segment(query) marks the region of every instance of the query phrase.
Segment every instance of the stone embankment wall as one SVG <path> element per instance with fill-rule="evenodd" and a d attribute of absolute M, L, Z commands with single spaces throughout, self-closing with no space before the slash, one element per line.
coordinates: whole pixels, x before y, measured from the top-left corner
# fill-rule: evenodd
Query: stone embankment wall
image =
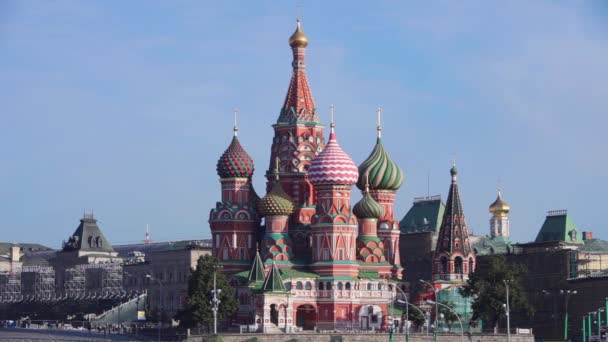
<path fill-rule="evenodd" d="M 384 342 L 389 341 L 389 334 L 323 334 L 301 333 L 299 334 L 221 334 L 221 341 L 224 342 Z M 462 339 L 460 335 L 439 335 L 439 342 L 506 342 L 508 337 L 504 334 L 491 335 L 489 334 L 474 334 L 469 336 L 465 335 Z M 409 337 L 409 342 L 430 342 L 434 341 L 433 336 L 429 336 L 416 334 Z M 534 342 L 534 335 L 511 335 L 511 342 Z M 394 336 L 394 342 L 406 342 L 405 335 L 400 334 Z M 201 341 L 201 336 L 195 337 L 194 336 L 187 340 L 190 342 Z M 202 341 L 208 341 L 207 337 L 203 336 Z"/>

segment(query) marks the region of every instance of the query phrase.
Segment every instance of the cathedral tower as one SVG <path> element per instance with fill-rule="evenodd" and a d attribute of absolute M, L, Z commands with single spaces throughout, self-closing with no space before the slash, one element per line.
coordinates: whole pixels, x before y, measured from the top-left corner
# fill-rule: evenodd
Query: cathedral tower
<path fill-rule="evenodd" d="M 216 203 L 216 207 L 211 210 L 209 220 L 213 241 L 213 255 L 220 259 L 225 268 L 226 272 L 236 272 L 248 269 L 250 264 L 256 253 L 255 249 L 259 220 L 255 208 L 259 199 L 253 190 L 251 179 L 254 169 L 254 162 L 241 145 L 238 139 L 238 129 L 235 123 L 233 139 L 228 147 L 217 162 L 217 172 L 220 178 L 222 196 L 221 201 Z"/>
<path fill-rule="evenodd" d="M 503 200 L 502 195 L 500 189 L 498 192 L 497 199 L 490 205 L 489 210 L 493 217 L 490 220 L 490 228 L 491 238 L 500 238 L 509 239 L 510 233 L 509 221 L 508 214 L 510 210 L 510 206 Z"/>
<path fill-rule="evenodd" d="M 300 20 L 298 18 L 296 30 L 288 40 L 293 53 L 292 74 L 288 90 L 277 122 L 273 125 L 274 135 L 271 151 L 270 165 L 266 174 L 267 180 L 267 192 L 273 186 L 275 162 L 278 157 L 279 167 L 280 183 L 284 190 L 293 199 L 295 207 L 294 212 L 290 217 L 290 234 L 295 244 L 295 255 L 306 259 L 310 258 L 309 232 L 306 228 L 310 223 L 315 211 L 314 205 L 315 197 L 315 191 L 308 179 L 307 172 L 312 162 L 323 149 L 325 145 L 322 126 L 319 119 L 306 74 L 305 55 L 308 39 L 302 29 Z"/>
<path fill-rule="evenodd" d="M 457 180 L 457 171 L 455 163 L 450 171 L 451 177 L 451 184 L 439 233 L 433 261 L 433 280 L 454 281 L 463 281 L 468 279 L 468 274 L 474 272 L 476 261 L 476 257 L 471 248 L 463 210 L 460 198 Z"/>
<path fill-rule="evenodd" d="M 357 220 L 351 211 L 351 188 L 358 180 L 358 170 L 351 158 L 344 152 L 338 143 L 334 130 L 333 113 L 329 141 L 322 153 L 313 161 L 309 171 L 309 177 L 317 192 L 316 213 L 313 218 L 311 227 L 312 235 L 312 268 L 314 272 L 322 276 L 358 276 L 358 264 L 356 260 L 356 248 Z"/>
<path fill-rule="evenodd" d="M 399 223 L 394 217 L 394 203 L 397 190 L 401 187 L 404 177 L 401 169 L 390 157 L 384 148 L 382 142 L 381 109 L 378 108 L 377 113 L 378 117 L 377 130 L 377 137 L 376 144 L 368 157 L 359 167 L 359 178 L 357 184 L 358 188 L 364 191 L 368 176 L 369 180 L 369 192 L 373 199 L 382 205 L 384 213 L 379 219 L 378 226 L 378 236 L 383 243 L 384 247 L 384 255 L 389 263 L 393 266 L 392 275 L 395 278 L 401 279 L 403 270 L 401 264 L 399 249 L 399 240 L 400 236 Z"/>
<path fill-rule="evenodd" d="M 261 216 L 265 217 L 265 234 L 263 240 L 263 250 L 264 260 L 271 260 L 279 262 L 281 266 L 289 265 L 292 255 L 292 245 L 290 237 L 288 234 L 288 217 L 294 212 L 294 205 L 292 200 L 289 195 L 285 193 L 280 183 L 278 169 L 278 158 L 277 161 L 277 168 L 275 171 L 275 181 L 269 193 L 258 202 L 258 211 Z"/>

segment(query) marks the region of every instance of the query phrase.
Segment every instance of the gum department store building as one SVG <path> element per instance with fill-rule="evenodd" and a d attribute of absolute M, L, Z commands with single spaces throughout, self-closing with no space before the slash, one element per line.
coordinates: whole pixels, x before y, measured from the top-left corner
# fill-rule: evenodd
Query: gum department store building
<path fill-rule="evenodd" d="M 232 141 L 217 163 L 221 186 L 221 199 L 211 211 L 209 219 L 213 242 L 212 254 L 220 260 L 236 291 L 240 303 L 238 317 L 242 324 L 254 324 L 265 332 L 290 331 L 301 329 L 380 329 L 388 327 L 391 302 L 408 288 L 403 275 L 399 250 L 400 229 L 393 210 L 396 193 L 404 181 L 403 171 L 391 159 L 382 145 L 380 124 L 375 146 L 367 159 L 358 167 L 339 145 L 332 117 L 328 142 L 306 77 L 305 54 L 308 41 L 298 20 L 296 32 L 288 39 L 293 52 L 293 72 L 285 100 L 275 125 L 269 166 L 265 175 L 267 180 L 266 195 L 260 199 L 252 185 L 254 163 L 238 140 L 238 130 L 235 125 Z M 433 286 L 440 288 L 464 281 L 475 268 L 475 255 L 471 249 L 457 186 L 457 172 L 454 166 L 451 170 L 452 180 L 433 261 Z M 358 203 L 351 205 L 351 192 L 354 184 L 364 195 Z"/>

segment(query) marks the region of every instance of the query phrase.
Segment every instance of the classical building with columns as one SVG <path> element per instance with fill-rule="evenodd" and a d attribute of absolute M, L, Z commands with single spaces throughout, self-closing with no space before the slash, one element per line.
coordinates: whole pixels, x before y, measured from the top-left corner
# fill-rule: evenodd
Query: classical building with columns
<path fill-rule="evenodd" d="M 254 163 L 238 140 L 238 129 L 235 124 L 232 141 L 217 163 L 221 186 L 221 199 L 211 211 L 209 218 L 213 242 L 212 254 L 220 260 L 237 291 L 240 304 L 238 319 L 242 324 L 254 325 L 257 330 L 267 332 L 306 330 L 386 329 L 392 320 L 401 320 L 401 316 L 392 314 L 389 309 L 399 289 L 405 289 L 399 250 L 399 223 L 394 216 L 394 203 L 397 191 L 403 183 L 403 171 L 389 156 L 382 144 L 380 114 L 377 129 L 377 140 L 368 158 L 358 167 L 339 144 L 331 108 L 330 133 L 327 141 L 307 78 L 305 52 L 309 42 L 298 19 L 296 30 L 288 40 L 293 53 L 291 82 L 276 122 L 270 152 L 269 167 L 264 175 L 267 180 L 266 195 L 260 198 L 252 187 Z M 362 193 L 362 199 L 353 206 L 350 199 L 354 184 Z"/>

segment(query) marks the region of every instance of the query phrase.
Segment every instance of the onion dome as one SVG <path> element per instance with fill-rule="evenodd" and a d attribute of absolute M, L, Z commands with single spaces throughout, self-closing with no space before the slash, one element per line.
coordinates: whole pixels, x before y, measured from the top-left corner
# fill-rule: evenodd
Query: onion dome
<path fill-rule="evenodd" d="M 404 179 L 403 172 L 399 166 L 389 157 L 382 144 L 380 136 L 378 137 L 377 142 L 368 158 L 359 166 L 359 174 L 360 176 L 357 185 L 362 191 L 364 188 L 364 181 L 362 175 L 369 174 L 369 188 L 376 190 L 398 190 L 401 186 Z"/>
<path fill-rule="evenodd" d="M 297 28 L 295 32 L 293 33 L 289 39 L 289 45 L 293 48 L 306 48 L 308 44 L 308 39 L 306 35 L 304 33 L 301 28 L 301 23 L 299 19 L 297 21 Z"/>
<path fill-rule="evenodd" d="M 268 216 L 289 215 L 293 213 L 294 209 L 294 205 L 292 200 L 290 196 L 286 193 L 284 191 L 280 183 L 277 179 L 273 185 L 271 190 L 260 200 L 257 207 L 258 211 L 261 216 Z"/>
<path fill-rule="evenodd" d="M 308 171 L 309 179 L 313 185 L 327 184 L 342 185 L 352 185 L 356 183 L 358 178 L 358 170 L 355 164 L 352 160 L 342 149 L 338 143 L 334 132 L 333 131 L 333 122 L 332 125 L 329 141 L 324 149 L 313 161 Z"/>
<path fill-rule="evenodd" d="M 384 214 L 384 208 L 377 202 L 373 198 L 369 193 L 370 192 L 365 192 L 363 198 L 358 202 L 357 202 L 353 208 L 353 212 L 357 218 L 362 219 L 376 219 L 380 217 Z"/>
<path fill-rule="evenodd" d="M 254 169 L 254 164 L 252 159 L 243 148 L 240 143 L 237 136 L 235 134 L 230 145 L 222 155 L 218 161 L 216 170 L 220 178 L 248 178 L 252 176 Z"/>
<path fill-rule="evenodd" d="M 510 210 L 510 206 L 503 200 L 502 195 L 500 190 L 499 189 L 497 199 L 489 206 L 489 210 L 492 214 L 496 215 L 507 214 Z"/>

